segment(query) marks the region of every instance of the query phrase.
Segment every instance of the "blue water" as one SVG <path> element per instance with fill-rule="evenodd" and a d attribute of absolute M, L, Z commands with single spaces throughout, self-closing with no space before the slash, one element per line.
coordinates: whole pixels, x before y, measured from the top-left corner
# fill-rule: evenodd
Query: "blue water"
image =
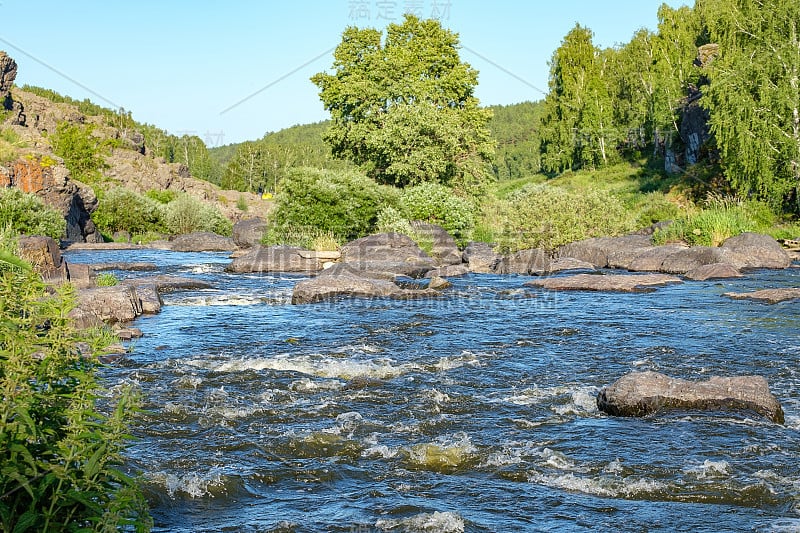
<path fill-rule="evenodd" d="M 162 313 L 135 321 L 144 332 L 128 358 L 104 371 L 110 384 L 133 383 L 141 389 L 146 412 L 135 421 L 136 440 L 129 452 L 130 467 L 142 474 L 158 531 L 182 532 L 215 531 L 437 531 L 800 531 L 800 305 L 790 302 L 774 305 L 723 298 L 722 292 L 800 285 L 800 269 L 755 272 L 740 280 L 686 283 L 638 294 L 556 293 L 522 287 L 529 277 L 476 275 L 453 279 L 453 287 L 437 300 L 347 300 L 303 306 L 289 304 L 292 286 L 303 277 L 284 275 L 235 275 L 222 272 L 229 260 L 224 254 L 181 254 L 159 251 L 67 252 L 72 262 L 153 261 L 166 273 L 201 277 L 214 289 L 166 294 Z M 786 426 L 774 425 L 753 415 L 676 413 L 640 419 L 612 418 L 596 410 L 596 392 L 627 372 L 650 369 L 686 379 L 705 379 L 711 375 L 762 374 L 784 407 Z"/>

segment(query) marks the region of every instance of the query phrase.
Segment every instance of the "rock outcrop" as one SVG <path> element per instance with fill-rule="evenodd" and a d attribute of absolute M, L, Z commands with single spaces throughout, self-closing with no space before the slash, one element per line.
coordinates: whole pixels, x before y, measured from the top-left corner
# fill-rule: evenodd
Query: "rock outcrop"
<path fill-rule="evenodd" d="M 642 372 L 625 375 L 608 387 L 600 391 L 597 397 L 597 406 L 602 411 L 615 416 L 640 417 L 671 409 L 713 411 L 747 411 L 756 413 L 778 424 L 784 424 L 784 414 L 778 399 L 771 393 L 766 378 L 759 376 L 711 377 L 708 381 L 695 382 L 674 378 L 655 372 Z"/>
<path fill-rule="evenodd" d="M 470 272 L 477 273 L 491 273 L 496 265 L 501 260 L 501 255 L 495 252 L 491 245 L 481 242 L 470 242 L 462 253 L 462 260 L 469 268 Z"/>
<path fill-rule="evenodd" d="M 578 274 L 570 276 L 551 277 L 528 281 L 524 286 L 538 287 L 550 290 L 573 290 L 596 291 L 629 292 L 643 292 L 651 290 L 656 287 L 674 283 L 681 283 L 682 279 L 664 274 Z"/>
<path fill-rule="evenodd" d="M 15 61 L 3 51 L 0 50 L 0 110 L 5 111 L 10 111 L 11 116 L 9 122 L 13 125 L 19 125 L 24 124 L 25 118 L 22 105 L 12 99 L 10 91 L 16 78 L 17 72 L 17 65 Z"/>
<path fill-rule="evenodd" d="M 522 250 L 507 256 L 503 256 L 494 267 L 493 272 L 498 274 L 542 275 L 550 271 L 550 260 L 548 255 L 541 249 L 528 249 Z"/>
<path fill-rule="evenodd" d="M 768 235 L 746 232 L 728 239 L 719 248 L 725 252 L 725 261 L 740 269 L 780 269 L 787 268 L 791 263 L 791 257 L 775 239 Z"/>
<path fill-rule="evenodd" d="M 456 265 L 462 263 L 462 253 L 453 237 L 443 228 L 437 225 L 423 222 L 416 221 L 412 223 L 413 229 L 424 238 L 429 239 L 432 243 L 432 248 L 430 254 L 438 266 Z"/>
<path fill-rule="evenodd" d="M 33 267 L 34 271 L 40 275 L 45 282 L 58 284 L 68 280 L 68 274 L 66 262 L 63 259 L 58 244 L 55 240 L 49 237 L 41 236 L 28 236 L 26 237 L 21 237 L 18 242 L 18 254 L 20 258 L 27 262 Z"/>
<path fill-rule="evenodd" d="M 177 236 L 172 242 L 171 250 L 181 252 L 203 252 L 207 251 L 226 252 L 235 250 L 236 246 L 232 238 L 222 236 L 212 232 L 193 232 L 186 234 Z"/>

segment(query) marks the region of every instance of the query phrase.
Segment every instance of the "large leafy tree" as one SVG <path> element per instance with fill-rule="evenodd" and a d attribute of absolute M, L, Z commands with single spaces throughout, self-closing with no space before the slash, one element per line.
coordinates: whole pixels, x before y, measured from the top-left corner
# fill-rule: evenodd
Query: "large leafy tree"
<path fill-rule="evenodd" d="M 325 137 L 336 157 L 353 161 L 379 182 L 401 186 L 428 181 L 439 182 L 465 188 L 484 179 L 488 162 L 493 152 L 493 144 L 487 125 L 492 113 L 480 107 L 474 93 L 478 73 L 458 57 L 458 35 L 443 28 L 438 21 L 421 19 L 407 14 L 402 24 L 389 24 L 384 42 L 380 31 L 373 29 L 347 28 L 334 55 L 333 73 L 318 73 L 311 79 L 320 89 L 320 98 L 331 113 L 332 124 Z"/>
<path fill-rule="evenodd" d="M 778 205 L 797 195 L 800 177 L 800 3 L 796 1 L 768 0 L 707 0 L 700 5 L 711 41 L 719 44 L 719 55 L 710 66 L 711 84 L 702 102 L 710 112 L 712 131 L 716 139 L 726 177 L 737 192 L 744 195 L 750 194 Z"/>

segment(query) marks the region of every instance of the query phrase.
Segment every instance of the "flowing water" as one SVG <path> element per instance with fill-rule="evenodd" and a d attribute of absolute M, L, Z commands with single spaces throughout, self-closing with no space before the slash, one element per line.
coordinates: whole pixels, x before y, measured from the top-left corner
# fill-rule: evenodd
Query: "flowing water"
<path fill-rule="evenodd" d="M 351 300 L 302 306 L 290 305 L 291 289 L 301 276 L 225 274 L 225 255 L 117 251 L 66 253 L 70 262 L 155 261 L 164 272 L 209 280 L 214 289 L 166 294 L 161 314 L 136 320 L 146 336 L 136 341 L 129 357 L 103 371 L 110 384 L 135 383 L 141 390 L 146 411 L 136 422 L 129 462 L 144 478 L 158 532 L 228 531 L 455 532 L 468 531 L 799 531 L 800 523 L 800 304 L 769 305 L 723 298 L 722 292 L 800 285 L 800 269 L 758 272 L 736 281 L 687 283 L 640 294 L 556 293 L 521 288 L 527 277 L 476 275 L 459 278 L 440 300 Z M 612 418 L 596 410 L 597 391 L 629 371 L 653 370 L 688 379 L 752 373 L 764 375 L 785 409 L 786 426 L 774 425 L 754 415 L 675 413 L 640 419 Z"/>

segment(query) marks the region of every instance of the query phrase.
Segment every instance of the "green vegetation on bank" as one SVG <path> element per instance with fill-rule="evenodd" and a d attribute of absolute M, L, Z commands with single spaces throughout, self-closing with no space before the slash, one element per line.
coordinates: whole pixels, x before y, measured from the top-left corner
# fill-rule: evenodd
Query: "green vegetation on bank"
<path fill-rule="evenodd" d="M 66 222 L 62 214 L 46 206 L 38 196 L 25 193 L 14 187 L 10 188 L 0 189 L 0 230 L 11 230 L 14 234 L 43 235 L 51 237 L 57 240 L 63 236 L 66 230 Z"/>
<path fill-rule="evenodd" d="M 124 449 L 129 438 L 127 424 L 137 405 L 135 390 L 129 386 L 110 394 L 97 379 L 97 356 L 102 354 L 111 337 L 102 330 L 75 330 L 67 315 L 74 304 L 73 289 L 67 284 L 52 293 L 31 269 L 11 253 L 14 244 L 4 237 L 0 257 L 0 388 L 3 392 L 0 413 L 0 529 L 11 532 L 64 531 L 148 531 L 151 525 L 146 503 L 136 480 L 122 470 Z"/>

